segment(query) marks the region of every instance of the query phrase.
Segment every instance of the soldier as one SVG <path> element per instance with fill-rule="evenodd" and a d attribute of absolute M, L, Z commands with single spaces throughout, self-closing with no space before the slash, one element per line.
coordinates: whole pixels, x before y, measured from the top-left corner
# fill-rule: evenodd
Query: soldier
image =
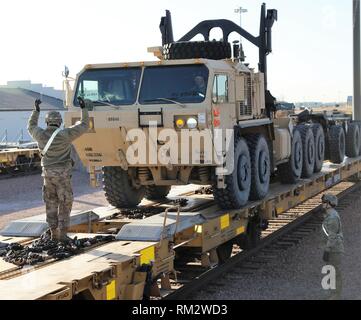
<path fill-rule="evenodd" d="M 323 259 L 327 264 L 332 266 L 335 268 L 336 284 L 336 288 L 331 290 L 330 300 L 336 300 L 340 299 L 342 287 L 341 260 L 341 256 L 344 251 L 342 228 L 340 217 L 335 209 L 338 203 L 337 197 L 331 194 L 325 194 L 322 198 L 323 207 L 325 210 L 325 217 L 322 226 L 323 233 L 326 238 L 326 245 L 324 250 Z"/>
<path fill-rule="evenodd" d="M 205 97 L 206 89 L 206 84 L 203 76 L 196 76 L 194 79 L 194 86 L 192 89 L 193 92 L 198 96 L 199 96 L 203 98 Z"/>
<path fill-rule="evenodd" d="M 81 121 L 77 123 L 73 126 L 65 129 L 60 129 L 62 122 L 62 118 L 60 113 L 56 111 L 50 111 L 46 116 L 45 121 L 47 125 L 47 129 L 38 128 L 38 122 L 40 111 L 40 99 L 35 100 L 34 109 L 28 123 L 28 130 L 33 139 L 37 141 L 42 157 L 41 161 L 42 169 L 42 175 L 44 180 L 43 191 L 43 197 L 46 207 L 46 217 L 50 230 L 52 240 L 63 241 L 68 241 L 67 233 L 73 201 L 73 195 L 71 181 L 73 161 L 71 158 L 71 142 L 79 137 L 87 131 L 89 126 L 88 112 L 84 100 L 79 97 L 78 99 L 81 110 Z"/>

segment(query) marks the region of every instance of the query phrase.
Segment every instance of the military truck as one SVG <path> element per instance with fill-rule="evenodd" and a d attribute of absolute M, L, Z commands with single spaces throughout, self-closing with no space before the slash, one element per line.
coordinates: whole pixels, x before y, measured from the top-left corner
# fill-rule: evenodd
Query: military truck
<path fill-rule="evenodd" d="M 174 42 L 170 11 L 161 20 L 162 46 L 147 49 L 157 57 L 157 61 L 102 64 L 87 64 L 77 76 L 72 90 L 69 77 L 65 81 L 67 90 L 66 99 L 68 110 L 65 115 L 65 125 L 70 126 L 78 120 L 78 96 L 88 100 L 91 111 L 89 132 L 73 143 L 82 161 L 94 175 L 96 168 L 102 167 L 105 195 L 110 204 L 119 208 L 136 206 L 144 199 L 157 200 L 166 197 L 172 186 L 189 184 L 212 185 L 214 198 L 222 209 L 237 209 L 245 205 L 250 200 L 260 200 L 268 194 L 271 175 L 277 175 L 281 183 L 294 183 L 302 177 L 310 177 L 313 173 L 321 170 L 322 164 L 315 160 L 321 146 L 317 141 L 319 126 L 306 123 L 298 124 L 296 119 L 276 113 L 275 100 L 267 88 L 267 56 L 272 50 L 272 27 L 277 18 L 277 10 L 267 10 L 264 3 L 261 9 L 260 35 L 256 37 L 229 20 L 208 20 L 201 22 L 179 40 Z M 230 44 L 228 39 L 231 32 L 236 32 L 259 48 L 259 71 L 257 72 L 242 61 L 238 43 Z M 217 149 L 215 144 L 227 144 L 227 139 L 223 137 L 217 140 L 219 132 L 232 132 L 233 143 L 228 149 Z M 211 143 L 187 144 L 183 139 L 186 134 L 196 135 L 198 133 L 203 141 L 211 139 Z M 216 27 L 221 28 L 223 33 L 221 41 L 209 41 L 210 30 Z M 161 133 L 167 128 L 175 131 L 176 141 Z M 175 143 L 181 152 L 174 155 L 165 147 L 174 147 Z M 127 156 L 134 150 L 134 157 L 143 161 L 133 162 Z M 198 34 L 203 35 L 205 41 L 190 41 Z M 192 161 L 184 162 L 180 155 L 192 155 Z M 132 134 L 136 128 L 139 136 L 135 139 Z M 209 160 L 209 153 L 218 155 Z M 198 161 L 194 161 L 193 155 L 198 156 Z M 232 166 L 232 170 L 223 170 Z"/>

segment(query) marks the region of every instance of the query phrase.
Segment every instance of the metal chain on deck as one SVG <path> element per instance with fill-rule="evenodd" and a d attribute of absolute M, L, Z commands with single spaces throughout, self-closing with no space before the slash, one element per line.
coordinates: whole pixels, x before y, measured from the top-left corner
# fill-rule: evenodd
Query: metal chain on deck
<path fill-rule="evenodd" d="M 85 238 L 79 239 L 76 237 L 70 241 L 66 242 L 59 242 L 50 239 L 50 231 L 48 230 L 38 239 L 34 241 L 29 245 L 22 245 L 18 243 L 13 243 L 0 249 L 0 257 L 3 257 L 4 261 L 22 267 L 26 265 L 32 265 L 32 266 L 50 259 L 61 260 L 78 254 L 83 252 L 85 248 L 98 244 L 109 242 L 115 240 L 115 236 L 111 235 L 100 235 L 90 238 Z"/>

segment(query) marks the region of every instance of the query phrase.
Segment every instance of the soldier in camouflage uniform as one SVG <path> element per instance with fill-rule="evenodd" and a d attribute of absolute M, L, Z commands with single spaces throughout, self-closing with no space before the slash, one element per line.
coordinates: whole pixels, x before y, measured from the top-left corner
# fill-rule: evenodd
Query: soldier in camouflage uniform
<path fill-rule="evenodd" d="M 65 241 L 69 240 L 67 233 L 73 201 L 73 196 L 71 180 L 73 161 L 71 158 L 71 142 L 87 132 L 89 124 L 88 112 L 83 99 L 78 98 L 81 109 L 81 121 L 71 127 L 60 130 L 55 137 L 46 153 L 42 155 L 41 163 L 42 167 L 42 175 L 44 180 L 43 191 L 43 197 L 46 207 L 46 214 L 47 220 L 51 233 L 52 240 Z M 38 127 L 41 100 L 37 99 L 34 105 L 34 109 L 28 123 L 28 130 L 33 139 L 37 141 L 39 148 L 42 154 L 48 141 L 56 130 L 61 127 L 62 119 L 61 114 L 56 111 L 50 111 L 46 116 L 45 121 L 47 125 L 46 130 Z"/>
<path fill-rule="evenodd" d="M 342 254 L 344 253 L 344 249 L 342 229 L 341 221 L 339 216 L 337 212 L 334 208 L 337 206 L 338 202 L 337 197 L 333 195 L 329 194 L 325 194 L 322 198 L 323 206 L 325 210 L 325 217 L 322 225 L 323 235 L 325 236 L 326 242 L 323 257 L 324 262 L 334 267 L 335 268 L 336 282 L 336 289 L 331 289 L 331 293 L 329 299 L 333 300 L 337 300 L 341 298 L 342 285 L 341 262 Z"/>

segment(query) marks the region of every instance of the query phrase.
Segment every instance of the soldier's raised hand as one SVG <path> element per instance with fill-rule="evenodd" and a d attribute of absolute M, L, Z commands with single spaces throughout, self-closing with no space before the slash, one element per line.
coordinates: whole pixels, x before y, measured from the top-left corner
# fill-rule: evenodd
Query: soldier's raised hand
<path fill-rule="evenodd" d="M 39 99 L 36 99 L 34 103 L 34 107 L 36 111 L 40 112 L 40 104 L 43 102 Z"/>
<path fill-rule="evenodd" d="M 85 103 L 84 99 L 79 96 L 80 97 L 77 97 L 78 102 L 81 109 L 85 108 Z"/>

